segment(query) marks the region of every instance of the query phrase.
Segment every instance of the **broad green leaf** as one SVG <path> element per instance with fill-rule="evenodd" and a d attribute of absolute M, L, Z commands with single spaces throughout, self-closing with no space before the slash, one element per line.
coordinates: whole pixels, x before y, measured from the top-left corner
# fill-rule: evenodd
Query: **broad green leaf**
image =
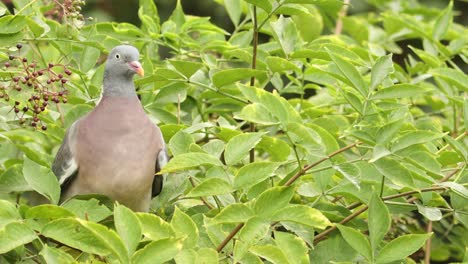
<path fill-rule="evenodd" d="M 215 157 L 211 155 L 205 153 L 201 153 L 197 152 L 198 153 L 187 153 L 181 154 L 172 158 L 160 172 L 162 174 L 181 171 L 184 171 L 204 165 L 209 165 L 222 166 L 222 163 Z"/>
<path fill-rule="evenodd" d="M 425 206 L 417 202 L 416 203 L 418 210 L 418 212 L 424 216 L 426 218 L 431 221 L 440 221 L 442 218 L 442 214 L 439 208 Z"/>
<path fill-rule="evenodd" d="M 427 239 L 429 239 L 432 233 L 428 234 L 413 234 L 400 236 L 387 244 L 380 250 L 379 254 L 376 259 L 376 263 L 388 263 L 400 260 L 402 260 L 408 256 L 415 252 L 423 246 Z"/>
<path fill-rule="evenodd" d="M 291 263 L 285 255 L 278 246 L 268 245 L 257 245 L 259 246 L 255 246 L 251 247 L 249 251 L 265 259 L 274 264 L 287 264 Z"/>
<path fill-rule="evenodd" d="M 265 238 L 266 234 L 267 235 L 270 228 L 270 224 L 269 221 L 267 221 L 259 217 L 251 217 L 245 224 L 242 228 L 239 233 L 239 239 L 248 244 L 249 245 L 253 245 L 257 243 L 261 240 Z"/>
<path fill-rule="evenodd" d="M 443 38 L 445 34 L 449 31 L 449 28 L 452 22 L 453 17 L 452 10 L 453 5 L 453 1 L 450 1 L 448 5 L 439 16 L 436 20 L 433 28 L 432 29 L 432 36 L 435 41 L 438 41 Z"/>
<path fill-rule="evenodd" d="M 143 248 L 137 251 L 132 257 L 132 263 L 145 264 L 154 264 L 165 263 L 172 259 L 179 253 L 183 246 L 183 243 L 180 239 L 168 238 L 163 240 L 154 241 L 148 244 Z"/>
<path fill-rule="evenodd" d="M 85 46 L 81 54 L 80 63 L 80 70 L 83 72 L 87 72 L 93 68 L 96 64 L 100 56 L 100 50 L 96 48 L 89 46 Z"/>
<path fill-rule="evenodd" d="M 279 166 L 279 163 L 265 162 L 253 162 L 255 163 L 250 163 L 242 167 L 237 173 L 234 179 L 234 187 L 237 189 L 249 187 L 254 185 L 270 177 Z"/>
<path fill-rule="evenodd" d="M 36 163 L 31 160 L 25 156 L 23 166 L 23 174 L 25 179 L 32 188 L 39 193 L 51 201 L 52 203 L 57 204 L 59 200 L 60 196 L 60 188 L 56 177 L 51 170 Z"/>
<path fill-rule="evenodd" d="M 392 154 L 393 153 L 384 146 L 385 145 L 380 144 L 376 144 L 372 152 L 372 159 L 368 161 L 371 163 L 372 163 L 382 158 Z"/>
<path fill-rule="evenodd" d="M 175 232 L 170 224 L 166 222 L 158 216 L 154 214 L 144 213 L 137 213 L 137 216 L 141 224 L 141 230 L 143 235 L 148 238 L 152 240 L 159 240 L 168 238 L 175 237 Z"/>
<path fill-rule="evenodd" d="M 187 78 L 189 78 L 196 72 L 205 66 L 202 63 L 190 61 L 172 60 L 168 61 L 175 69 L 181 73 Z"/>
<path fill-rule="evenodd" d="M 128 255 L 131 256 L 135 251 L 141 239 L 142 233 L 142 229 L 139 220 L 133 211 L 122 205 L 116 205 L 114 208 L 114 221 L 117 233 L 118 233 L 125 245 L 127 249 Z"/>
<path fill-rule="evenodd" d="M 61 218 L 48 223 L 43 229 L 41 233 L 45 236 L 53 239 L 71 247 L 78 249 L 84 252 L 105 256 L 111 256 L 126 264 L 129 260 L 127 255 L 127 251 L 123 242 L 115 232 L 104 226 L 99 224 L 78 219 L 68 218 Z"/>
<path fill-rule="evenodd" d="M 392 152 L 396 152 L 403 149 L 416 144 L 420 144 L 433 141 L 434 140 L 442 137 L 443 135 L 428 131 L 412 131 L 410 132 L 405 134 L 395 139 L 395 141 L 392 145 L 391 150 Z"/>
<path fill-rule="evenodd" d="M 355 165 L 351 163 L 342 163 L 344 164 L 335 165 L 332 167 L 342 175 L 358 189 L 360 189 L 360 168 Z"/>
<path fill-rule="evenodd" d="M 404 124 L 404 119 L 398 119 L 398 120 L 390 122 L 386 124 L 378 129 L 376 138 L 377 142 L 377 143 L 384 144 L 388 143 L 390 140 L 394 138 Z"/>
<path fill-rule="evenodd" d="M 275 244 L 278 246 L 288 259 L 290 263 L 295 264 L 306 264 L 310 263 L 308 253 L 308 249 L 304 241 L 298 237 L 294 235 L 289 233 L 276 231 L 274 232 Z"/>
<path fill-rule="evenodd" d="M 238 81 L 249 79 L 252 77 L 257 77 L 261 75 L 265 74 L 265 72 L 260 70 L 256 70 L 248 68 L 233 68 L 235 69 L 231 69 L 221 70 L 213 74 L 212 79 L 214 85 L 219 88 L 226 85 L 231 84 Z"/>
<path fill-rule="evenodd" d="M 286 161 L 289 156 L 291 149 L 289 145 L 284 141 L 275 137 L 271 137 L 266 135 L 264 135 L 261 140 L 257 145 L 257 149 L 260 149 L 266 152 L 270 155 L 270 160 L 273 161 L 277 161 L 279 162 Z"/>
<path fill-rule="evenodd" d="M 247 153 L 259 143 L 264 133 L 245 133 L 233 137 L 229 141 L 226 146 L 224 156 L 225 160 L 228 165 L 232 165 L 237 163 L 241 161 L 247 154 Z"/>
<path fill-rule="evenodd" d="M 272 72 L 276 72 L 295 71 L 300 71 L 299 67 L 295 64 L 287 60 L 280 57 L 279 57 L 270 56 L 266 58 L 266 62 L 268 66 L 268 67 Z"/>
<path fill-rule="evenodd" d="M 37 206 L 28 209 L 25 214 L 25 218 L 34 219 L 47 219 L 51 220 L 60 218 L 69 217 L 73 217 L 76 215 L 75 214 L 64 208 L 56 205 L 46 204 Z"/>
<path fill-rule="evenodd" d="M 64 250 L 58 249 L 60 248 L 50 247 L 46 244 L 44 244 L 44 246 L 39 255 L 41 255 L 47 263 L 68 264 L 76 263 L 75 259 Z"/>
<path fill-rule="evenodd" d="M 157 8 L 153 0 L 139 0 L 139 4 L 138 15 L 142 23 L 142 29 L 147 32 L 152 33 L 159 33 L 159 29 L 160 21 Z"/>
<path fill-rule="evenodd" d="M 254 212 L 251 208 L 244 204 L 230 204 L 224 208 L 214 217 L 212 221 L 216 224 L 221 223 L 241 223 L 245 222 L 249 219 L 254 216 Z"/>
<path fill-rule="evenodd" d="M 326 227 L 331 225 L 331 222 L 318 210 L 305 205 L 290 205 L 288 206 L 284 206 L 285 208 L 277 210 L 275 214 L 271 217 L 275 221 L 283 221 L 296 223 L 320 229 L 325 229 Z"/>
<path fill-rule="evenodd" d="M 237 117 L 240 119 L 261 125 L 272 125 L 280 123 L 278 121 L 263 104 L 257 103 L 252 103 L 254 104 L 249 104 L 243 107 L 241 111 L 238 115 Z"/>
<path fill-rule="evenodd" d="M 467 86 L 466 85 L 468 82 L 468 76 L 462 72 L 451 68 L 438 68 L 428 71 L 433 75 L 439 77 L 453 84 L 458 86 L 461 90 L 466 91 L 468 90 Z"/>
<path fill-rule="evenodd" d="M 177 237 L 183 239 L 182 243 L 184 249 L 191 248 L 196 246 L 199 239 L 199 232 L 197 227 L 194 221 L 188 215 L 183 212 L 177 207 L 176 208 L 171 220 L 171 225 L 175 232 Z"/>
<path fill-rule="evenodd" d="M 239 24 L 242 13 L 241 0 L 224 0 L 225 7 L 230 19 L 233 23 L 235 27 L 236 26 Z"/>
<path fill-rule="evenodd" d="M 208 178 L 192 189 L 186 196 L 189 197 L 193 197 L 210 196 L 223 194 L 230 193 L 232 190 L 231 184 L 224 180 L 220 178 Z"/>
<path fill-rule="evenodd" d="M 94 198 L 78 199 L 76 197 L 72 199 L 65 202 L 62 206 L 66 209 L 82 219 L 89 220 L 89 221 L 98 222 L 112 215 L 112 211 L 109 209 L 113 206 L 111 204 L 108 209 L 107 205 L 101 204 L 100 200 Z"/>
<path fill-rule="evenodd" d="M 336 55 L 327 49 L 327 51 L 330 57 L 337 66 L 343 76 L 351 83 L 352 87 L 356 89 L 362 96 L 367 97 L 368 92 L 368 88 L 367 85 L 359 72 L 355 67 L 354 65 L 343 59 L 338 55 Z"/>
<path fill-rule="evenodd" d="M 168 143 L 168 146 L 173 156 L 178 156 L 178 155 L 190 152 L 189 150 L 191 144 L 195 143 L 195 141 L 191 135 L 183 130 L 179 130 L 174 136 L 172 136 Z"/>
<path fill-rule="evenodd" d="M 7 16 L 0 17 L 0 22 L 1 34 L 12 34 L 20 32 L 23 28 L 27 26 L 27 20 L 25 16 L 17 15 L 5 15 Z M 2 45 L 4 44 L 3 42 Z"/>
<path fill-rule="evenodd" d="M 29 185 L 27 181 L 26 181 L 22 172 L 22 168 L 21 164 L 16 164 L 11 166 L 2 173 L 0 175 L 0 193 L 19 192 L 27 191 L 33 189 Z"/>
<path fill-rule="evenodd" d="M 218 254 L 215 249 L 211 248 L 202 248 L 197 251 L 198 255 L 195 263 L 212 264 L 218 264 Z"/>
<path fill-rule="evenodd" d="M 446 135 L 445 134 L 444 138 L 451 147 L 458 153 L 462 156 L 465 161 L 467 161 L 468 159 L 468 147 L 465 145 L 460 143 L 456 140 L 451 137 L 452 136 Z"/>
<path fill-rule="evenodd" d="M 371 78 L 370 91 L 373 91 L 377 86 L 379 84 L 390 74 L 394 72 L 393 64 L 392 59 L 392 54 L 388 54 L 388 55 L 380 57 L 379 57 L 375 63 L 372 68 L 371 74 Z"/>
<path fill-rule="evenodd" d="M 373 163 L 379 172 L 383 174 L 387 178 L 391 180 L 394 183 L 400 186 L 414 188 L 415 186 L 412 176 L 409 170 L 398 162 L 393 159 L 384 157 L 378 160 Z"/>
<path fill-rule="evenodd" d="M 384 99 L 389 99 L 404 98 L 421 95 L 427 92 L 424 88 L 412 84 L 408 84 L 404 83 L 405 84 L 398 84 L 388 87 L 379 90 L 375 92 L 373 96 L 371 96 L 371 100 Z"/>
<path fill-rule="evenodd" d="M 272 5 L 269 0 L 244 0 L 247 2 L 251 4 L 259 7 L 268 13 L 272 10 Z"/>
<path fill-rule="evenodd" d="M 36 234 L 27 224 L 18 222 L 12 222 L 7 224 L 0 229 L 0 254 L 6 253 L 22 245 L 28 244 L 37 238 Z"/>
<path fill-rule="evenodd" d="M 282 14 L 276 21 L 270 23 L 271 27 L 273 30 L 273 35 L 276 41 L 278 42 L 284 53 L 287 56 L 294 51 L 297 44 L 299 40 L 298 33 L 294 21 L 289 17 L 285 18 Z M 263 2 L 268 2 L 267 0 Z"/>
<path fill-rule="evenodd" d="M 17 208 L 11 202 L 4 200 L 0 200 L 0 229 L 1 229 L 6 225 L 12 222 L 14 222 L 21 219 L 21 215 L 19 213 Z"/>
<path fill-rule="evenodd" d="M 268 218 L 287 206 L 292 197 L 294 193 L 294 188 L 291 186 L 287 187 L 276 187 L 270 188 L 262 193 L 256 200 L 253 208 L 256 214 L 264 218 Z"/>
<path fill-rule="evenodd" d="M 365 257 L 369 262 L 373 259 L 372 256 L 372 249 L 369 241 L 367 237 L 360 232 L 360 231 L 353 228 L 344 226 L 339 224 L 337 224 L 337 226 L 343 237 L 346 242 L 361 255 Z"/>
<path fill-rule="evenodd" d="M 388 209 L 380 197 L 374 192 L 369 203 L 368 219 L 369 233 L 370 244 L 372 247 L 372 251 L 375 257 L 375 255 L 378 247 L 382 241 L 385 235 L 388 231 L 391 225 L 391 219 L 390 214 Z"/>
<path fill-rule="evenodd" d="M 157 94 L 154 100 L 154 104 L 151 108 L 154 112 L 158 109 L 155 107 L 160 107 L 163 105 L 170 103 L 181 103 L 185 101 L 187 96 L 187 92 L 188 86 L 186 83 L 174 82 L 161 88 Z M 159 110 L 164 110 L 162 109 L 158 108 L 160 109 Z"/>

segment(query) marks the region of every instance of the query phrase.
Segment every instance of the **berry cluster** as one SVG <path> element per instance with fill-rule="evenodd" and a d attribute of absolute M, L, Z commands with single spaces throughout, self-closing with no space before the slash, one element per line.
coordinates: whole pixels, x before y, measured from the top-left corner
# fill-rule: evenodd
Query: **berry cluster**
<path fill-rule="evenodd" d="M 20 124 L 26 123 L 26 117 L 31 117 L 30 125 L 35 128 L 40 128 L 45 131 L 48 127 L 41 121 L 40 114 L 46 110 L 50 102 L 57 104 L 62 103 L 67 103 L 67 96 L 68 91 L 65 86 L 69 80 L 64 77 L 73 73 L 64 65 L 49 63 L 46 67 L 42 68 L 35 62 L 29 62 L 26 57 L 21 57 L 20 52 L 22 48 L 22 44 L 17 44 L 18 56 L 10 55 L 8 61 L 4 63 L 4 67 L 10 72 L 11 78 L 3 81 L 4 85 L 0 85 L 0 98 L 7 102 L 11 101 L 9 93 L 15 92 L 27 93 L 28 101 L 24 102 L 15 101 L 12 109 L 19 120 Z"/>
<path fill-rule="evenodd" d="M 85 20 L 81 12 L 82 6 L 86 4 L 84 0 L 51 0 L 53 8 L 45 13 L 48 18 L 55 19 L 59 21 L 67 21 L 67 19 L 75 19 L 81 21 Z"/>

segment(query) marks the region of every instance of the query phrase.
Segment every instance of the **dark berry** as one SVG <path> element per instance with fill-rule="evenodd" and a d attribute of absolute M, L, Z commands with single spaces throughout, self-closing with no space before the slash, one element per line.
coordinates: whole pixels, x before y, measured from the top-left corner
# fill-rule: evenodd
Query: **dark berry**
<path fill-rule="evenodd" d="M 23 58 L 22 61 L 25 63 L 28 61 L 27 58 Z"/>
<path fill-rule="evenodd" d="M 30 87 L 33 85 L 31 84 L 33 83 L 29 82 L 26 84 Z"/>
<path fill-rule="evenodd" d="M 36 116 L 34 116 L 33 119 L 34 122 L 38 122 L 39 120 L 40 119 Z"/>
<path fill-rule="evenodd" d="M 18 108 L 14 108 L 14 112 L 17 113 L 21 112 L 20 111 L 20 109 Z"/>
<path fill-rule="evenodd" d="M 41 112 L 44 112 L 45 110 L 45 106 L 41 106 L 40 108 Z"/>
<path fill-rule="evenodd" d="M 21 79 L 18 77 L 13 77 L 13 81 L 16 82 L 17 82 Z"/>
<path fill-rule="evenodd" d="M 24 111 L 22 112 L 26 112 L 30 109 L 26 106 L 25 107 L 24 106 L 22 110 Z"/>
<path fill-rule="evenodd" d="M 49 69 L 50 68 L 54 67 L 54 64 L 50 63 L 48 65 Z"/>
<path fill-rule="evenodd" d="M 47 100 L 46 102 L 45 100 L 42 104 L 43 106 L 47 106 L 48 104 Z"/>
<path fill-rule="evenodd" d="M 65 105 L 67 103 L 67 99 L 65 98 L 63 98 L 62 101 Z"/>
<path fill-rule="evenodd" d="M 37 72 L 39 76 L 42 76 L 44 72 L 41 70 Z"/>
<path fill-rule="evenodd" d="M 58 74 L 58 78 L 61 79 L 63 78 L 63 74 Z"/>
<path fill-rule="evenodd" d="M 15 58 L 15 56 L 11 55 L 9 55 L 9 60 L 14 60 Z"/>
<path fill-rule="evenodd" d="M 29 76 L 25 76 L 24 78 L 27 82 L 30 78 Z"/>
<path fill-rule="evenodd" d="M 49 99 L 49 95 L 45 94 L 43 96 L 43 100 L 46 101 L 50 100 Z"/>
<path fill-rule="evenodd" d="M 31 122 L 31 126 L 34 127 L 38 126 L 37 125 L 36 122 Z"/>
<path fill-rule="evenodd" d="M 41 129 L 44 131 L 48 130 L 47 129 L 47 126 L 46 125 L 42 125 Z"/>
<path fill-rule="evenodd" d="M 21 49 L 22 47 L 22 45 L 20 44 L 18 44 L 16 45 L 17 49 Z"/>
<path fill-rule="evenodd" d="M 61 91 L 57 94 L 60 96 L 63 96 L 64 92 L 63 94 L 63 91 Z"/>
<path fill-rule="evenodd" d="M 6 68 L 10 67 L 12 65 L 8 62 L 4 62 L 6 63 L 4 64 Z"/>
<path fill-rule="evenodd" d="M 68 75 L 71 75 L 72 73 L 69 69 L 65 69 L 65 73 Z"/>
<path fill-rule="evenodd" d="M 33 72 L 32 74 L 34 77 L 38 76 L 38 73 L 37 72 Z"/>
<path fill-rule="evenodd" d="M 65 84 L 67 81 L 67 79 L 62 79 L 61 82 L 63 84 Z"/>
<path fill-rule="evenodd" d="M 15 105 L 19 105 L 21 103 L 19 101 L 15 101 Z"/>
<path fill-rule="evenodd" d="M 15 90 L 17 91 L 21 91 L 22 89 L 19 85 L 15 85 Z"/>
<path fill-rule="evenodd" d="M 47 82 L 47 84 L 51 84 L 52 80 L 51 82 L 51 79 L 49 79 L 45 82 Z"/>

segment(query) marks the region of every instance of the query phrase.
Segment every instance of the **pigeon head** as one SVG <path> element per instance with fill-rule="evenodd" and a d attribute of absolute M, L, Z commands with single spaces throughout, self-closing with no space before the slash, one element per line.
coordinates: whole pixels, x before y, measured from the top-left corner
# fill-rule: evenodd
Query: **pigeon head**
<path fill-rule="evenodd" d="M 135 47 L 128 45 L 120 45 L 112 49 L 107 59 L 104 76 L 104 95 L 126 95 L 134 93 L 133 77 L 135 73 L 141 76 L 144 76 L 144 71 L 139 61 L 139 52 Z"/>

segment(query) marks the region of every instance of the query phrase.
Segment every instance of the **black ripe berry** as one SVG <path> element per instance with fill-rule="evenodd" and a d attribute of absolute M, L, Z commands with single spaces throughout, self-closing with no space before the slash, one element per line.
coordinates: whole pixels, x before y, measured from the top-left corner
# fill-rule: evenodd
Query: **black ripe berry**
<path fill-rule="evenodd" d="M 9 55 L 9 60 L 14 60 L 15 58 L 15 56 L 11 55 Z"/>
<path fill-rule="evenodd" d="M 22 47 L 22 45 L 20 44 L 18 44 L 16 45 L 17 49 L 21 49 Z"/>
<path fill-rule="evenodd" d="M 34 127 L 38 126 L 37 125 L 37 123 L 35 122 L 31 122 L 31 126 Z"/>
<path fill-rule="evenodd" d="M 46 125 L 42 125 L 41 129 L 44 131 L 48 130 L 47 129 L 47 126 Z"/>
<path fill-rule="evenodd" d="M 23 58 L 22 61 L 25 63 L 28 61 L 27 58 Z"/>

